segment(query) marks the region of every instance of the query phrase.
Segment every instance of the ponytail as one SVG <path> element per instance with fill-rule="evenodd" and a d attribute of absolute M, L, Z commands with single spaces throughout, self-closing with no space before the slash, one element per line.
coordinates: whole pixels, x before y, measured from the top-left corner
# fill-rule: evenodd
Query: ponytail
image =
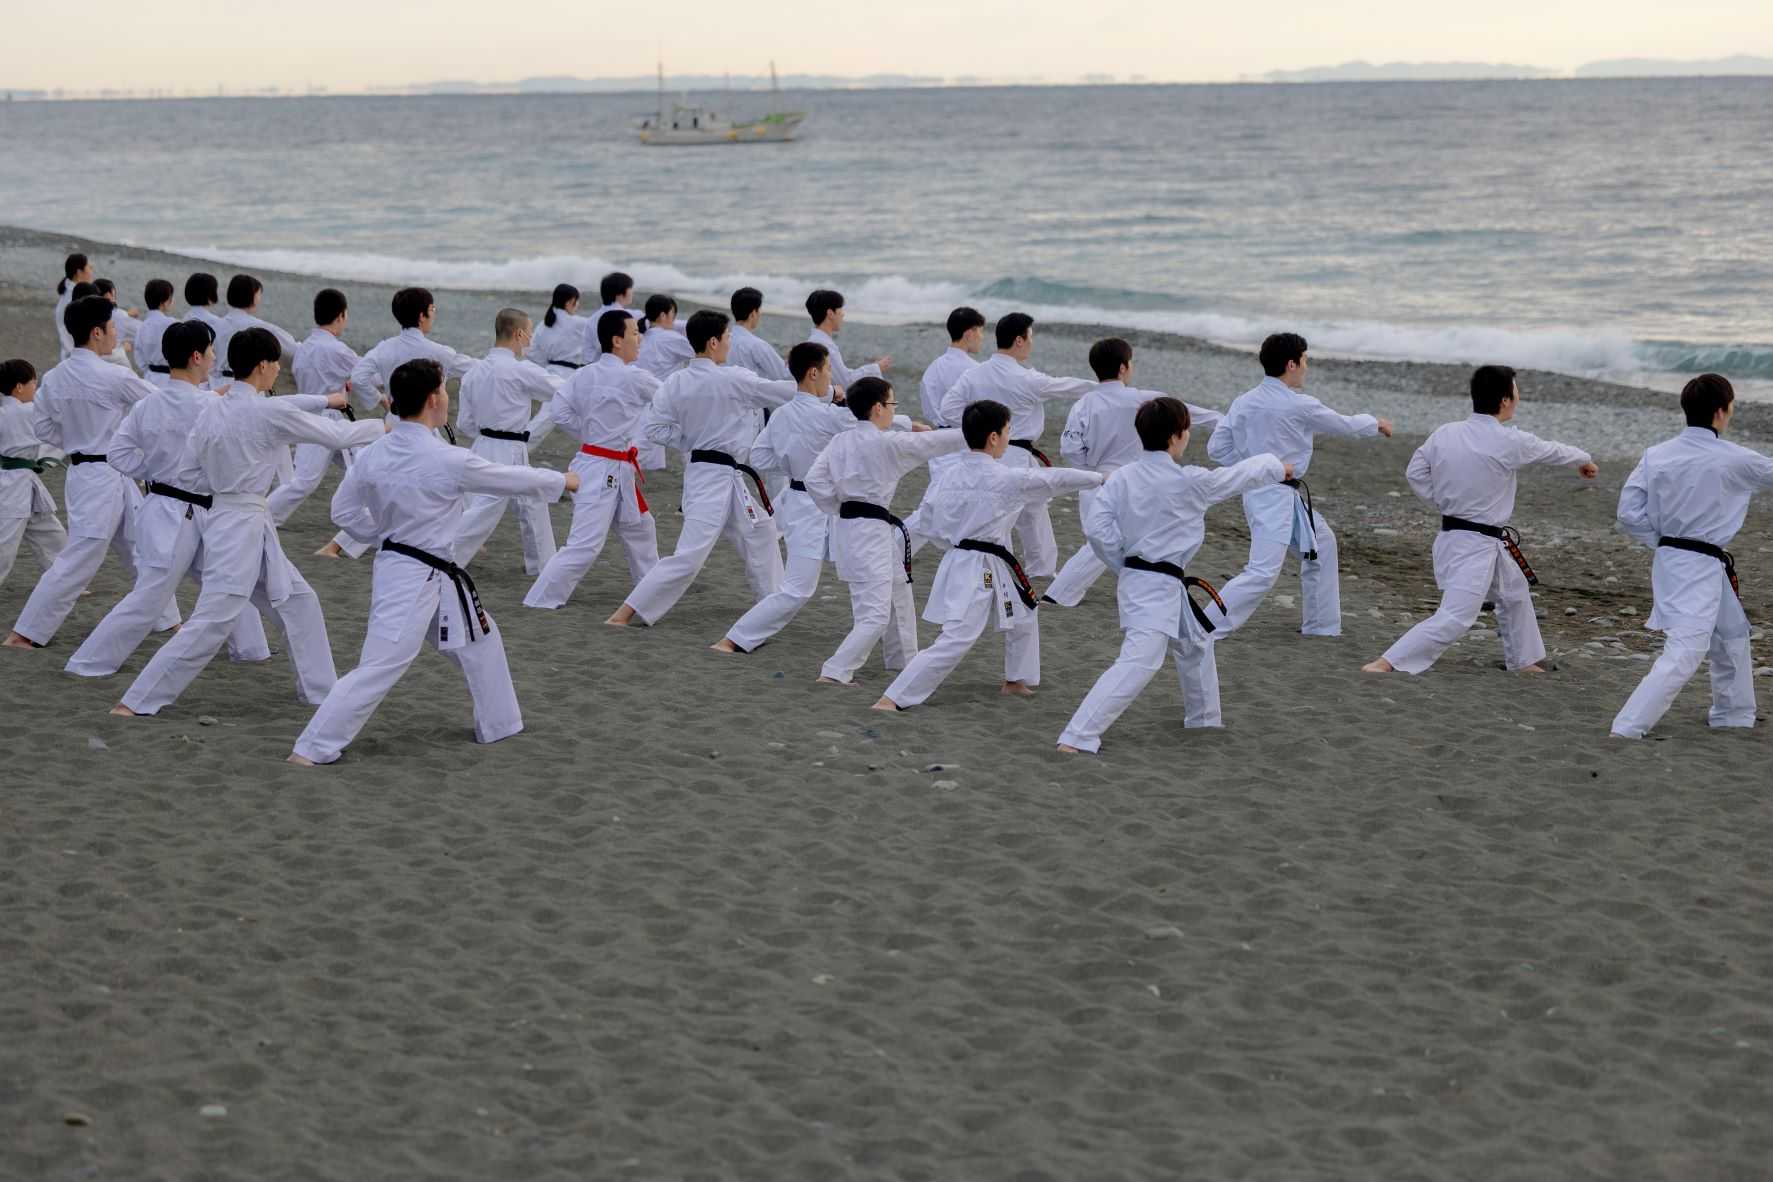
<path fill-rule="evenodd" d="M 580 298 L 580 291 L 572 285 L 563 283 L 556 286 L 552 293 L 551 304 L 544 318 L 544 324 L 550 327 L 554 326 L 557 320 L 556 311 L 564 309 L 567 304 Z"/>

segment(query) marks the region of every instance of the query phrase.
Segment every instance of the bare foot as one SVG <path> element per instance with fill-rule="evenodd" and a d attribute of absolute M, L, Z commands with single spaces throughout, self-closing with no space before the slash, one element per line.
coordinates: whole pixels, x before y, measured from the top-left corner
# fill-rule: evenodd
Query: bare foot
<path fill-rule="evenodd" d="M 1004 681 L 1000 688 L 1000 694 L 1008 696 L 1018 696 L 1029 697 L 1034 696 L 1035 691 L 1022 681 Z"/>
<path fill-rule="evenodd" d="M 1521 668 L 1518 672 L 1527 673 L 1538 673 L 1542 674 L 1548 671 L 1543 666 L 1537 663 Z"/>
<path fill-rule="evenodd" d="M 1395 671 L 1395 666 L 1382 657 L 1362 666 L 1361 671 L 1367 673 L 1389 673 Z"/>
<path fill-rule="evenodd" d="M 33 649 L 43 647 L 15 632 L 10 632 L 4 642 L 0 642 L 4 647 L 22 649 Z"/>
<path fill-rule="evenodd" d="M 118 703 L 109 713 L 114 716 L 133 717 L 138 716 L 136 712 L 122 703 Z"/>
<path fill-rule="evenodd" d="M 624 603 L 605 623 L 611 626 L 626 627 L 635 616 L 634 609 Z"/>
<path fill-rule="evenodd" d="M 1072 755 L 1081 753 L 1080 749 L 1074 747 L 1066 744 L 1059 743 L 1056 748 L 1059 753 Z"/>
<path fill-rule="evenodd" d="M 726 654 L 742 654 L 746 650 L 741 650 L 727 638 L 722 638 L 721 640 L 710 646 L 710 650 Z"/>
<path fill-rule="evenodd" d="M 903 710 L 900 706 L 887 697 L 883 696 L 870 708 L 877 711 L 896 712 Z"/>
<path fill-rule="evenodd" d="M 312 767 L 316 766 L 314 761 L 300 755 L 292 752 L 287 758 L 286 762 L 296 766 L 307 767 Z"/>
<path fill-rule="evenodd" d="M 331 559 L 340 559 L 343 555 L 342 549 L 336 541 L 330 541 L 315 552 L 313 556 Z"/>

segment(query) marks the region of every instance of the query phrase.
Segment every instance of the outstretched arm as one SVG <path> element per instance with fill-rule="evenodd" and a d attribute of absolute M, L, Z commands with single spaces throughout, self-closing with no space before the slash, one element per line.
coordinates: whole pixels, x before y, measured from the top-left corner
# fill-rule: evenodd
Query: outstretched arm
<path fill-rule="evenodd" d="M 1290 470 L 1279 458 L 1269 453 L 1264 453 L 1226 467 L 1217 469 L 1194 469 L 1199 475 L 1198 488 L 1206 504 L 1210 505 L 1265 485 L 1277 483 L 1288 477 Z"/>
<path fill-rule="evenodd" d="M 1517 429 L 1514 433 L 1516 437 L 1513 461 L 1516 467 L 1540 464 L 1590 467 L 1594 464 L 1589 453 L 1578 447 L 1540 439 L 1534 435 Z"/>
<path fill-rule="evenodd" d="M 564 472 L 524 465 L 510 465 L 493 463 L 470 451 L 456 449 L 451 453 L 461 491 L 506 495 L 540 493 L 550 500 L 558 499 L 566 488 L 567 478 Z"/>
<path fill-rule="evenodd" d="M 265 401 L 266 424 L 273 439 L 280 443 L 313 443 L 335 450 L 341 450 L 374 442 L 384 434 L 384 423 L 373 419 L 356 422 L 336 421 L 319 414 L 312 413 L 303 396 L 286 396 Z M 323 396 L 305 396 L 308 403 L 317 398 L 325 405 L 328 400 Z"/>

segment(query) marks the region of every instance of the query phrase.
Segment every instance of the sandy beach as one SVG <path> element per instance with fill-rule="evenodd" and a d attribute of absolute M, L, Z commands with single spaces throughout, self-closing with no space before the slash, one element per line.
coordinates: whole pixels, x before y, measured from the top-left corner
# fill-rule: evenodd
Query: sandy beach
<path fill-rule="evenodd" d="M 1311 390 L 1334 407 L 1394 417 L 1394 440 L 1320 445 L 1309 482 L 1342 541 L 1344 635 L 1301 639 L 1291 570 L 1246 630 L 1218 646 L 1226 729 L 1183 733 L 1173 675 L 1161 674 L 1092 759 L 1057 756 L 1054 738 L 1120 643 L 1108 579 L 1077 610 L 1043 609 L 1043 685 L 1031 701 L 1000 699 L 1001 646 L 988 638 L 926 707 L 891 717 L 867 710 L 887 681 L 877 656 L 852 690 L 813 684 L 850 615 L 833 576 L 788 632 L 752 656 L 707 651 L 750 602 L 736 557 L 723 548 L 659 628 L 606 629 L 629 584 L 615 540 L 563 611 L 529 611 L 514 522 L 504 523 L 472 569 L 504 633 L 528 730 L 489 748 L 471 743 L 468 695 L 449 663 L 427 652 L 336 767 L 300 771 L 281 762 L 311 711 L 296 701 L 288 665 L 213 665 L 175 706 L 152 720 L 106 714 L 160 638 L 103 683 L 63 675 L 66 657 L 128 587 L 109 562 L 49 649 L 1 653 L 0 1177 L 24 1179 L 1165 1179 L 1170 1178 L 1773 1179 L 1773 833 L 1765 731 L 1712 733 L 1702 674 L 1646 743 L 1609 742 L 1606 726 L 1660 645 L 1647 631 L 1649 557 L 1611 529 L 1618 490 L 1641 448 L 1682 426 L 1669 394 L 1525 372 L 1520 426 L 1594 451 L 1599 481 L 1552 469 L 1523 477 L 1515 520 L 1535 568 L 1550 674 L 1506 675 L 1494 629 L 1483 624 L 1422 678 L 1358 672 L 1434 604 L 1431 510 L 1405 486 L 1404 463 L 1429 429 L 1466 413 L 1466 367 L 1317 359 Z M 0 355 L 54 362 L 50 309 L 62 254 L 83 248 L 134 304 L 145 278 L 229 267 L 27 231 L 0 230 Z M 368 608 L 370 564 L 308 558 L 330 535 L 331 476 L 283 530 L 285 547 L 320 595 L 340 672 L 354 666 Z M 1250 355 L 1185 338 L 1128 334 L 1137 346 L 1135 383 L 1221 408 L 1260 377 Z M 906 405 L 945 333 L 853 320 L 841 338 L 851 360 L 888 351 Z M 439 292 L 439 339 L 479 354 L 504 303 L 542 312 L 546 293 Z M 1734 547 L 1751 620 L 1773 610 L 1773 506 L 1757 503 Z M 1241 566 L 1248 534 L 1235 502 L 1214 510 L 1197 571 L 1221 583 Z M 263 273 L 266 317 L 303 336 L 316 279 Z M 387 287 L 345 282 L 359 350 L 392 331 Z M 1082 375 L 1091 330 L 1037 328 L 1035 366 Z M 664 550 L 677 536 L 677 460 L 648 484 Z M 27 550 L 0 591 L 0 625 L 15 619 L 39 572 Z M 1743 405 L 1735 438 L 1773 448 L 1773 412 Z M 762 331 L 778 345 L 802 338 L 805 317 L 779 314 Z M 1074 501 L 1054 508 L 1063 553 L 1081 543 Z M 534 458 L 564 468 L 571 446 L 556 435 Z M 1773 642 L 1756 629 L 1756 665 L 1773 667 Z M 900 485 L 902 509 L 923 492 L 921 472 Z"/>

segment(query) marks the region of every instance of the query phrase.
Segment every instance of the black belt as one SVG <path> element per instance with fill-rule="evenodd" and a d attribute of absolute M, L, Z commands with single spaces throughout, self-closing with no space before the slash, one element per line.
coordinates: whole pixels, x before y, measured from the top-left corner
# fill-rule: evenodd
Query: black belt
<path fill-rule="evenodd" d="M 107 455 L 75 452 L 69 452 L 68 457 L 69 463 L 76 466 L 88 463 L 102 463 L 107 461 Z"/>
<path fill-rule="evenodd" d="M 955 549 L 976 552 L 998 558 L 1008 566 L 1015 581 L 1017 593 L 1025 606 L 1031 610 L 1037 610 L 1038 604 L 1034 596 L 1031 583 L 1024 569 L 1011 551 L 1006 547 L 997 543 L 968 538 L 956 544 Z"/>
<path fill-rule="evenodd" d="M 1733 557 L 1730 552 L 1717 545 L 1699 540 L 1676 537 L 1659 537 L 1658 546 L 1682 550 L 1711 557 L 1723 564 L 1733 591 L 1740 600 L 1740 588 Z"/>
<path fill-rule="evenodd" d="M 442 424 L 441 428 L 445 435 L 449 444 L 454 447 L 457 443 L 457 438 L 452 428 L 447 424 Z"/>
<path fill-rule="evenodd" d="M 162 364 L 149 364 L 147 367 L 150 372 L 162 374 L 170 374 L 172 368 L 168 365 Z"/>
<path fill-rule="evenodd" d="M 1216 630 L 1214 625 L 1188 592 L 1188 587 L 1199 587 L 1206 591 L 1223 615 L 1227 610 L 1215 587 L 1204 579 L 1187 575 L 1182 567 L 1170 562 L 1154 562 L 1135 555 L 1127 555 L 1122 562 L 1125 568 L 1166 575 L 1183 583 L 1183 595 L 1195 618 L 1205 632 L 1210 634 Z"/>
<path fill-rule="evenodd" d="M 773 515 L 773 506 L 758 472 L 750 466 L 739 462 L 731 455 L 722 451 L 707 449 L 693 449 L 690 453 L 690 462 L 713 464 L 734 469 L 749 477 L 756 490 L 758 498 L 767 513 Z"/>
<path fill-rule="evenodd" d="M 28 459 L 16 457 L 0 457 L 0 471 L 19 470 L 27 470 L 37 473 L 42 473 L 45 469 L 45 462 L 40 459 Z"/>
<path fill-rule="evenodd" d="M 582 363 L 577 363 L 562 359 L 550 360 L 548 364 L 576 370 L 582 368 Z"/>
<path fill-rule="evenodd" d="M 231 378 L 230 379 L 234 377 L 233 371 L 229 369 L 223 369 L 219 371 L 221 377 Z"/>
<path fill-rule="evenodd" d="M 1052 462 L 1042 450 L 1030 439 L 1011 439 L 1008 444 L 1029 452 L 1044 467 L 1053 467 Z"/>
<path fill-rule="evenodd" d="M 804 493 L 808 492 L 804 481 L 796 479 L 790 479 L 787 486 L 792 490 Z"/>
<path fill-rule="evenodd" d="M 504 431 L 487 428 L 478 428 L 478 434 L 482 437 L 526 443 L 531 439 L 529 430 L 517 431 Z"/>
<path fill-rule="evenodd" d="M 474 640 L 474 626 L 477 621 L 483 638 L 490 630 L 490 624 L 482 606 L 474 582 L 465 569 L 457 564 L 418 548 L 396 542 L 385 538 L 380 549 L 412 558 L 445 575 L 454 583 L 468 632 L 468 640 Z M 440 640 L 447 640 L 447 634 L 440 636 Z"/>
<path fill-rule="evenodd" d="M 149 480 L 145 486 L 147 494 L 162 496 L 194 506 L 209 509 L 213 507 L 213 496 L 195 493 L 174 486 Z"/>
<path fill-rule="evenodd" d="M 1282 484 L 1297 491 L 1304 500 L 1309 524 L 1313 530 L 1315 543 L 1315 514 L 1311 495 L 1308 485 L 1300 478 L 1288 478 L 1283 480 Z M 1301 555 L 1303 559 L 1317 561 L 1317 553 L 1314 545 L 1312 550 Z"/>
<path fill-rule="evenodd" d="M 1441 520 L 1441 532 L 1460 531 L 1473 532 L 1501 541 L 1512 560 L 1516 562 L 1529 585 L 1538 585 L 1537 577 L 1521 550 L 1519 533 L 1511 527 L 1491 525 L 1444 514 Z"/>
<path fill-rule="evenodd" d="M 357 418 L 352 407 L 348 404 L 341 408 L 341 412 L 348 421 L 355 422 Z"/>
<path fill-rule="evenodd" d="M 903 565 L 908 583 L 912 582 L 912 547 L 909 533 L 903 521 L 888 510 L 872 503 L 858 500 L 845 500 L 839 506 L 839 517 L 846 520 L 865 519 L 882 521 L 899 530 L 904 540 L 904 552 Z"/>

